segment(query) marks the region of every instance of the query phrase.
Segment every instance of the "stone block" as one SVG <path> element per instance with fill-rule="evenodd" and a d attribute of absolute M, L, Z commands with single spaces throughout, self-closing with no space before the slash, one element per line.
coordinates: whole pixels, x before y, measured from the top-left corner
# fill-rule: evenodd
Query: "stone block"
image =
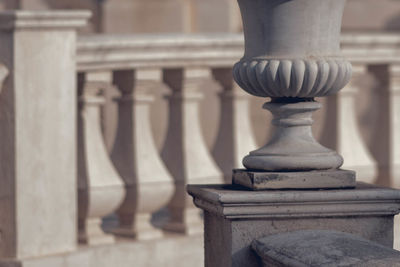
<path fill-rule="evenodd" d="M 391 248 L 393 244 L 393 216 L 399 212 L 400 204 L 400 191 L 392 189 L 374 186 L 363 183 L 358 183 L 355 189 L 297 190 L 286 190 L 250 191 L 244 187 L 232 185 L 188 185 L 188 191 L 194 198 L 194 203 L 204 210 L 205 228 L 205 266 L 239 266 L 244 267 L 257 266 L 259 260 L 251 250 L 250 245 L 253 240 L 269 235 L 299 230 L 333 230 L 353 234 Z"/>
<path fill-rule="evenodd" d="M 356 186 L 355 173 L 354 171 L 346 170 L 328 170 L 318 171 L 296 172 L 259 172 L 242 169 L 237 169 L 233 171 L 232 183 L 240 185 L 254 190 L 277 189 L 317 189 L 340 188 L 353 188 Z"/>

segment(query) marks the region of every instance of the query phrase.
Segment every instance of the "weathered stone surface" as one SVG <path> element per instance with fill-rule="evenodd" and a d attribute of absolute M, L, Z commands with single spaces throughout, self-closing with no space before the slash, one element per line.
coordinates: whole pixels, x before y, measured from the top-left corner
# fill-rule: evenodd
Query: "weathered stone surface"
<path fill-rule="evenodd" d="M 85 24 L 91 13 L 84 11 L 56 11 L 52 12 L 42 11 L 38 12 L 28 11 L 9 11 L 0 13 L 0 62 L 8 69 L 9 73 L 4 82 L 0 97 L 0 163 L 1 175 L 0 198 L 0 257 L 15 258 L 38 257 L 50 254 L 67 252 L 76 249 L 76 161 L 76 101 L 76 30 Z M 4 70 L 0 70 L 0 77 L 4 77 Z"/>
<path fill-rule="evenodd" d="M 264 109 L 268 109 L 273 115 L 272 125 L 275 126 L 275 130 L 269 142 L 264 146 L 251 152 L 243 158 L 243 164 L 248 170 L 269 171 L 277 171 L 281 172 L 290 171 L 300 171 L 321 170 L 338 169 L 343 163 L 343 158 L 334 151 L 319 144 L 313 137 L 311 126 L 313 122 L 311 114 L 320 108 L 321 104 L 312 100 L 286 98 L 284 99 L 274 99 L 270 102 L 266 102 L 263 106 Z"/>
<path fill-rule="evenodd" d="M 252 242 L 252 247 L 261 258 L 264 266 L 272 267 L 277 266 L 297 266 L 295 267 L 304 266 L 372 266 L 400 266 L 400 252 L 348 233 L 334 231 L 314 230 L 306 230 L 272 235 L 256 240 Z"/>
<path fill-rule="evenodd" d="M 232 183 L 235 184 L 241 185 L 254 190 L 273 189 L 291 189 L 332 188 L 354 188 L 356 185 L 355 176 L 356 176 L 354 171 L 344 170 L 331 170 L 319 171 L 297 172 L 255 172 L 242 169 L 237 169 L 233 171 Z"/>
<path fill-rule="evenodd" d="M 240 186 L 228 185 L 211 185 L 207 186 L 195 185 L 188 185 L 188 191 L 194 198 L 194 203 L 199 207 L 205 210 L 205 266 L 257 266 L 257 259 L 249 247 L 253 240 L 269 235 L 299 230 L 319 229 L 324 230 L 334 230 L 353 234 L 391 248 L 393 244 L 393 216 L 399 212 L 400 206 L 400 191 L 392 189 L 372 186 L 362 183 L 358 183 L 355 189 L 329 190 L 288 190 L 250 191 Z"/>

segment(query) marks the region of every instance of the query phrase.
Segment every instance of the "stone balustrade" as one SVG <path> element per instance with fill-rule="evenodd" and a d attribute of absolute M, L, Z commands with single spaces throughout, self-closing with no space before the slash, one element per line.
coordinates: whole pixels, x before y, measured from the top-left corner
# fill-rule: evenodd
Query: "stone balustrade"
<path fill-rule="evenodd" d="M 224 179 L 229 182 L 232 168 L 241 168 L 241 158 L 256 146 L 249 107 L 253 103 L 237 87 L 232 78 L 232 65 L 243 55 L 243 41 L 241 35 L 232 34 L 198 35 L 98 35 L 81 37 L 75 40 L 75 28 L 82 26 L 89 17 L 88 13 L 59 13 L 50 17 L 48 11 L 39 15 L 24 11 L 0 16 L 2 39 L 8 50 L 1 48 L 0 61 L 8 70 L 0 69 L 0 77 L 10 72 L 0 96 L 1 150 L 3 166 L 1 170 L 6 185 L 2 186 L 0 211 L 7 215 L 0 220 L 0 255 L 5 258 L 32 259 L 32 266 L 43 266 L 39 256 L 67 253 L 62 256 L 52 256 L 51 266 L 73 266 L 81 258 L 104 264 L 84 266 L 105 266 L 113 260 L 105 256 L 118 250 L 130 256 L 132 250 L 145 251 L 137 244 L 143 240 L 156 243 L 143 243 L 147 250 L 154 244 L 162 252 L 166 246 L 171 255 L 177 255 L 182 247 L 174 254 L 174 243 L 186 247 L 195 244 L 197 250 L 190 253 L 201 259 L 202 252 L 200 234 L 191 242 L 181 238 L 201 233 L 201 217 L 184 190 L 187 183 L 219 183 Z M 387 185 L 400 186 L 400 180 L 394 179 L 400 168 L 399 120 L 400 110 L 400 37 L 392 35 L 347 34 L 342 37 L 343 54 L 359 67 L 357 74 L 370 73 L 382 84 L 378 97 L 381 104 L 379 126 L 369 130 L 376 136 L 371 144 L 362 140 L 357 114 L 353 105 L 357 100 L 356 91 L 362 89 L 352 85 L 337 96 L 329 104 L 327 116 L 335 116 L 334 130 L 323 134 L 321 139 L 344 156 L 346 167 L 360 171 L 359 180 L 373 181 L 377 175 Z M 220 86 L 218 114 L 206 119 L 219 121 L 214 144 L 211 149 L 203 134 L 208 130 L 202 124 L 200 118 L 204 79 Z M 168 127 L 162 149 L 157 148 L 150 114 L 155 91 L 163 87 L 169 88 L 165 101 L 168 106 Z M 104 106 L 108 104 L 104 94 L 114 90 L 118 114 L 112 149 L 108 149 L 103 135 L 110 126 L 104 123 Z M 122 266 L 131 266 L 137 259 L 131 255 Z M 158 255 L 152 266 L 163 264 L 162 256 Z M 44 51 L 42 47 L 47 47 L 43 59 L 34 56 Z M 72 254 L 85 245 L 84 254 Z M 354 150 L 345 151 L 347 143 L 354 145 Z M 167 219 L 161 216 L 167 209 L 170 213 Z M 118 243 L 119 238 L 135 242 Z M 109 214 L 115 215 L 107 220 L 102 219 Z M 23 47 L 23 42 L 29 42 L 31 46 Z"/>
<path fill-rule="evenodd" d="M 239 93 L 233 82 L 231 64 L 240 55 L 242 47 L 237 45 L 237 36 L 189 36 L 179 35 L 151 36 L 147 35 L 126 37 L 104 36 L 82 37 L 78 43 L 78 72 L 82 74 L 110 72 L 112 77 L 108 82 L 117 87 L 121 95 L 118 99 L 118 123 L 114 146 L 111 153 L 112 161 L 125 184 L 126 192 L 125 200 L 119 209 L 113 210 L 118 214 L 120 227 L 112 231 L 117 234 L 143 239 L 160 237 L 159 230 L 150 224 L 151 214 L 166 206 L 169 213 L 169 220 L 161 226 L 163 230 L 188 234 L 202 233 L 202 222 L 198 212 L 185 190 L 186 183 L 221 183 L 224 175 L 228 181 L 232 167 L 240 167 L 240 159 L 247 150 L 255 148 L 252 133 L 248 131 L 249 117 L 247 97 Z M 221 113 L 224 118 L 220 123 L 220 135 L 213 152 L 205 144 L 199 113 L 203 94 L 201 86 L 204 80 L 214 80 L 222 85 L 221 102 Z M 163 85 L 170 89 L 166 96 L 168 103 L 168 127 L 162 151 L 158 152 L 154 142 L 149 113 L 149 104 L 152 99 L 152 93 Z M 87 155 L 86 162 L 90 161 L 99 155 Z M 231 149 L 229 158 L 225 158 L 226 149 Z M 101 142 L 98 147 L 104 147 L 104 141 L 96 140 Z M 102 155 L 107 154 L 101 150 Z"/>
<path fill-rule="evenodd" d="M 194 184 L 219 182 L 222 177 L 229 184 L 232 169 L 242 167 L 241 158 L 256 147 L 254 133 L 259 129 L 256 124 L 252 131 L 249 105 L 253 104 L 232 80 L 232 65 L 242 56 L 243 46 L 242 36 L 237 34 L 169 35 L 134 35 L 130 36 L 102 35 L 81 37 L 78 42 L 78 55 L 77 66 L 79 73 L 110 72 L 114 78 L 109 82 L 117 86 L 122 95 L 118 102 L 119 116 L 114 148 L 111 154 L 113 162 L 125 183 L 127 193 L 124 204 L 117 211 L 121 225 L 113 232 L 141 238 L 159 237 L 159 230 L 150 225 L 151 215 L 167 204 L 170 213 L 170 221 L 163 226 L 165 230 L 191 234 L 199 232 L 201 225 L 198 215 L 184 191 L 184 186 L 189 183 Z M 319 138 L 324 145 L 338 151 L 345 159 L 344 168 L 357 171 L 357 180 L 394 186 L 400 183 L 395 177 L 400 168 L 397 142 L 399 138 L 395 135 L 400 105 L 397 92 L 397 67 L 400 61 L 400 36 L 384 34 L 347 33 L 342 35 L 342 48 L 344 56 L 350 60 L 354 66 L 352 82 L 336 95 L 330 96 L 326 102 L 326 112 L 317 123 L 322 124 L 326 119 L 333 123 L 325 126 Z M 202 134 L 205 130 L 199 119 L 199 104 L 202 99 L 201 80 L 214 80 L 220 87 L 219 100 L 219 117 L 206 118 L 219 121 L 213 147 L 208 148 Z M 377 128 L 361 125 L 356 103 L 359 91 L 364 89 L 356 82 L 371 73 L 382 86 L 378 95 L 381 105 L 372 109 L 376 111 L 379 107 L 379 121 L 383 125 Z M 158 123 L 149 119 L 151 92 L 166 85 L 170 91 L 166 99 L 168 106 L 168 124 L 163 147 L 160 152 L 156 149 L 151 124 Z M 368 143 L 362 131 L 367 131 L 376 137 Z M 164 195 L 162 199 L 154 200 L 156 195 Z M 103 122 L 105 128 L 113 126 Z M 133 99 L 123 104 L 125 98 Z M 151 186 L 157 182 L 157 189 Z M 150 82 L 153 90 L 149 90 Z"/>
<path fill-rule="evenodd" d="M 241 35 L 230 34 L 210 35 L 156 35 L 112 36 L 100 35 L 79 38 L 77 68 L 80 73 L 113 72 L 114 84 L 123 93 L 119 101 L 118 127 L 112 159 L 125 183 L 128 194 L 118 213 L 123 227 L 131 229 L 133 236 L 139 236 L 150 229 L 150 214 L 168 203 L 172 219 L 164 228 L 177 232 L 192 233 L 200 224 L 192 205 L 184 192 L 184 184 L 191 183 L 219 182 L 222 170 L 226 183 L 230 181 L 232 168 L 240 168 L 243 155 L 256 147 L 250 125 L 249 100 L 233 81 L 230 67 L 242 55 L 243 43 Z M 396 67 L 400 61 L 400 36 L 377 34 L 348 34 L 342 36 L 343 53 L 355 66 L 353 75 L 356 79 L 369 72 L 378 75 L 376 69 L 385 69 L 387 73 L 385 101 L 389 103 L 385 117 L 385 126 L 367 131 L 379 131 L 384 148 L 373 155 L 375 145 L 366 143 L 362 137 L 356 106 L 358 86 L 354 81 L 338 94 L 328 99 L 326 117 L 335 123 L 326 126 L 320 138 L 324 144 L 338 151 L 345 159 L 345 168 L 357 170 L 359 181 L 373 182 L 378 178 L 387 185 L 396 185 L 395 173 L 399 168 L 397 162 L 400 158 L 395 143 L 399 142 L 394 134 L 400 100 L 396 99 Z M 199 118 L 199 104 L 202 94 L 200 80 L 214 79 L 221 87 L 219 127 L 211 157 L 205 143 Z M 163 148 L 160 155 L 155 147 L 147 103 L 151 100 L 151 90 L 145 89 L 151 84 L 156 89 L 163 83 L 172 91 L 168 97 L 169 109 L 168 129 Z M 145 208 L 142 203 L 155 202 L 152 194 L 166 196 Z M 171 196 L 174 189 L 169 185 L 173 179 L 175 192 L 170 203 L 167 196 Z M 152 182 L 158 183 L 157 189 L 151 188 Z"/>
<path fill-rule="evenodd" d="M 325 129 L 320 135 L 321 142 L 328 147 L 337 150 L 345 159 L 344 168 L 356 170 L 360 181 L 371 182 L 394 186 L 400 183 L 395 178 L 399 168 L 400 153 L 395 145 L 399 141 L 395 133 L 399 102 L 398 98 L 398 72 L 400 61 L 400 35 L 390 34 L 344 33 L 342 37 L 342 48 L 344 57 L 350 60 L 355 67 L 353 71 L 353 82 L 338 94 L 327 99 L 325 118 L 332 118 L 332 125 L 326 125 Z M 241 159 L 245 153 L 255 147 L 255 142 L 246 118 L 250 116 L 247 105 L 246 95 L 235 89 L 235 85 L 230 78 L 230 67 L 241 57 L 243 49 L 243 38 L 240 34 L 198 35 L 155 35 L 113 36 L 102 35 L 80 38 L 78 45 L 78 71 L 94 71 L 112 69 L 141 68 L 153 67 L 163 69 L 202 67 L 212 71 L 213 77 L 223 88 L 220 97 L 220 114 L 219 127 L 212 152 L 215 160 L 229 183 L 232 167 L 241 167 Z M 378 97 L 380 105 L 371 107 L 360 116 L 370 116 L 370 109 L 379 116 L 379 127 L 361 126 L 355 104 L 360 90 L 367 90 L 360 87 L 358 81 L 368 74 L 375 76 L 381 89 L 373 97 Z M 367 131 L 375 137 L 365 141 L 362 131 Z M 253 124 L 255 131 L 261 128 Z M 320 119 L 318 123 L 322 124 L 325 119 Z M 216 117 L 209 120 L 218 120 Z M 235 105 L 235 111 L 231 110 Z"/>

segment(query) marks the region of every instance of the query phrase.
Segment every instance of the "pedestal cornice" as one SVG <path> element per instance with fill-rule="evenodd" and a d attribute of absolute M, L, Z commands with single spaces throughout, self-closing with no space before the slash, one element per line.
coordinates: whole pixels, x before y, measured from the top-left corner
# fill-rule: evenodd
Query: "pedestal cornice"
<path fill-rule="evenodd" d="M 388 215 L 392 216 L 399 213 L 400 209 L 400 190 L 374 186 L 363 183 L 358 183 L 356 189 L 340 190 L 287 190 L 249 191 L 240 186 L 228 185 L 188 185 L 187 189 L 190 195 L 194 196 L 194 202 L 196 206 L 216 215 L 229 219 L 282 218 L 327 217 L 365 216 L 378 215 Z"/>

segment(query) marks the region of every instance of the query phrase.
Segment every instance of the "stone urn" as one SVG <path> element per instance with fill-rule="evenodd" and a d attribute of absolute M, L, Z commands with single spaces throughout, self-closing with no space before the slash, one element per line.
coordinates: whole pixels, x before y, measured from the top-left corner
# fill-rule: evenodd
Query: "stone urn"
<path fill-rule="evenodd" d="M 312 121 L 311 114 L 322 106 L 313 99 L 336 93 L 348 83 L 351 77 L 351 64 L 340 56 L 340 36 L 342 15 L 346 0 L 238 0 L 242 16 L 245 41 L 245 52 L 243 58 L 235 64 L 233 74 L 236 82 L 248 93 L 260 97 L 268 97 L 272 100 L 264 104 L 264 108 L 272 112 L 274 117 L 272 123 L 276 128 L 275 133 L 268 144 L 261 148 L 251 152 L 242 160 L 248 174 L 252 172 L 287 172 L 293 179 L 297 178 L 295 172 L 319 171 L 317 176 L 328 174 L 336 176 L 338 172 L 332 172 L 340 167 L 343 163 L 343 158 L 336 152 L 320 145 L 313 137 L 311 129 Z M 346 181 L 334 182 L 326 187 L 351 187 L 355 184 L 354 173 L 346 171 Z M 313 185 L 304 184 L 300 187 L 309 188 L 319 187 L 325 182 L 319 178 L 312 181 Z M 244 180 L 236 174 L 236 182 Z"/>

